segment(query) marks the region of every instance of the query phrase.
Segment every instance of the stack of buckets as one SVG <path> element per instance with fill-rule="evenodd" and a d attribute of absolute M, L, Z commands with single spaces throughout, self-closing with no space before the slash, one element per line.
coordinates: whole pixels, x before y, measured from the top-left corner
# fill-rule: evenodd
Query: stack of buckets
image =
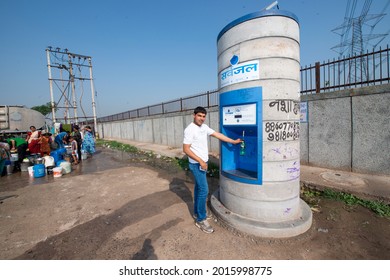
<path fill-rule="evenodd" d="M 63 155 L 66 154 L 66 149 L 64 148 L 62 149 L 58 149 L 51 152 L 50 156 L 46 156 L 41 160 L 42 158 L 34 159 L 35 163 L 33 166 L 28 166 L 28 170 L 30 177 L 37 178 L 43 177 L 47 174 L 49 175 L 53 174 L 53 177 L 57 178 L 62 176 L 63 172 L 70 173 L 71 169 L 70 163 L 63 161 Z M 68 163 L 67 165 L 63 163 Z"/>

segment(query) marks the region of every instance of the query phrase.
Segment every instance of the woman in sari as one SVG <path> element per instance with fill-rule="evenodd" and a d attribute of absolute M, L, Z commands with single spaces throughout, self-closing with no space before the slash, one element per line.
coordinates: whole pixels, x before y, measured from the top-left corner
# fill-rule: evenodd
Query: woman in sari
<path fill-rule="evenodd" d="M 28 149 L 31 155 L 32 154 L 40 154 L 40 143 L 39 145 L 40 138 L 39 140 L 40 136 L 39 131 L 36 130 L 35 126 L 30 126 L 30 128 L 31 132 L 29 133 L 28 134 L 26 139 L 28 143 Z"/>
<path fill-rule="evenodd" d="M 90 126 L 86 126 L 85 128 L 84 137 L 82 144 L 82 150 L 83 150 L 90 156 L 92 156 L 95 152 L 95 141 L 94 137 L 92 133 L 92 130 Z"/>

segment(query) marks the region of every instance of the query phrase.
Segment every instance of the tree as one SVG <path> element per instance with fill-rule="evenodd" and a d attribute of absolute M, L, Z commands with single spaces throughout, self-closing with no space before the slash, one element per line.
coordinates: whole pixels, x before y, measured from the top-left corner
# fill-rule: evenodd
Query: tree
<path fill-rule="evenodd" d="M 46 104 L 38 106 L 35 106 L 30 109 L 35 110 L 39 112 L 43 115 L 46 116 L 48 114 L 52 112 L 51 105 L 50 101 L 49 103 L 48 101 Z M 57 108 L 54 109 L 57 111 Z"/>

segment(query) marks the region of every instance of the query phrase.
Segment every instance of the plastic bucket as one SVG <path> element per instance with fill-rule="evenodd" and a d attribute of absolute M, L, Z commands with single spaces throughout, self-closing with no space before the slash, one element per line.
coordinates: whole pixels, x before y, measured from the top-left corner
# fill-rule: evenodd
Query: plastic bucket
<path fill-rule="evenodd" d="M 48 167 L 55 165 L 55 161 L 53 157 L 51 156 L 45 156 L 44 159 L 45 166 Z"/>
<path fill-rule="evenodd" d="M 29 162 L 24 162 L 24 161 L 20 164 L 21 170 L 22 171 L 28 171 L 28 167 L 30 167 L 30 162 L 28 161 Z"/>
<path fill-rule="evenodd" d="M 54 166 L 48 166 L 46 167 L 47 173 L 47 175 L 52 175 L 53 173 L 53 169 L 56 167 Z"/>
<path fill-rule="evenodd" d="M 43 164 L 37 164 L 33 166 L 34 174 L 34 178 L 37 178 L 45 176 L 45 165 Z"/>
<path fill-rule="evenodd" d="M 34 166 L 30 166 L 26 169 L 28 169 L 28 172 L 29 176 L 33 178 L 34 176 L 34 168 L 33 170 Z"/>
<path fill-rule="evenodd" d="M 13 171 L 14 167 L 14 163 L 9 160 L 6 160 L 5 162 L 5 166 L 7 174 L 7 175 L 11 175 Z"/>
<path fill-rule="evenodd" d="M 16 153 L 11 153 L 10 158 L 10 160 L 14 162 L 14 161 L 18 161 L 19 157 L 18 159 L 18 154 Z"/>
<path fill-rule="evenodd" d="M 56 150 L 51 152 L 50 155 L 50 156 L 54 157 L 53 158 L 56 165 L 60 160 L 63 160 L 63 154 L 64 150 L 62 149 L 58 149 Z"/>
<path fill-rule="evenodd" d="M 57 178 L 62 176 L 62 167 L 54 167 L 53 170 L 53 177 L 56 177 Z"/>
<path fill-rule="evenodd" d="M 66 161 L 64 161 L 60 163 L 60 165 L 62 168 L 64 174 L 67 174 L 71 172 L 71 163 Z"/>
<path fill-rule="evenodd" d="M 6 165 L 6 167 L 7 175 L 11 175 L 13 173 L 14 165 Z"/>

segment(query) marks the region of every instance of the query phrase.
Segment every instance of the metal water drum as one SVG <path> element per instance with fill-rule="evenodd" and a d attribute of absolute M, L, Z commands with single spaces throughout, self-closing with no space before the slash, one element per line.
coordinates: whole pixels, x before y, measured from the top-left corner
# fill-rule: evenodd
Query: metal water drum
<path fill-rule="evenodd" d="M 30 154 L 32 155 L 28 156 L 28 158 L 30 162 L 30 163 L 34 165 L 36 163 L 36 159 L 39 157 L 38 154 Z"/>
<path fill-rule="evenodd" d="M 247 184 L 235 181 L 220 175 L 220 186 L 217 201 L 212 202 L 213 209 L 227 208 L 225 210 L 239 217 L 228 222 L 244 232 L 266 237 L 288 237 L 301 234 L 310 228 L 312 220 L 312 215 L 309 207 L 300 198 L 300 161 L 299 136 L 300 114 L 299 110 L 300 94 L 300 58 L 299 23 L 297 17 L 288 11 L 274 10 L 266 10 L 247 15 L 236 20 L 227 25 L 220 33 L 217 40 L 218 52 L 218 77 L 220 93 L 246 88 L 257 87 L 262 87 L 262 123 L 258 125 L 258 129 L 262 129 L 262 185 Z"/>

